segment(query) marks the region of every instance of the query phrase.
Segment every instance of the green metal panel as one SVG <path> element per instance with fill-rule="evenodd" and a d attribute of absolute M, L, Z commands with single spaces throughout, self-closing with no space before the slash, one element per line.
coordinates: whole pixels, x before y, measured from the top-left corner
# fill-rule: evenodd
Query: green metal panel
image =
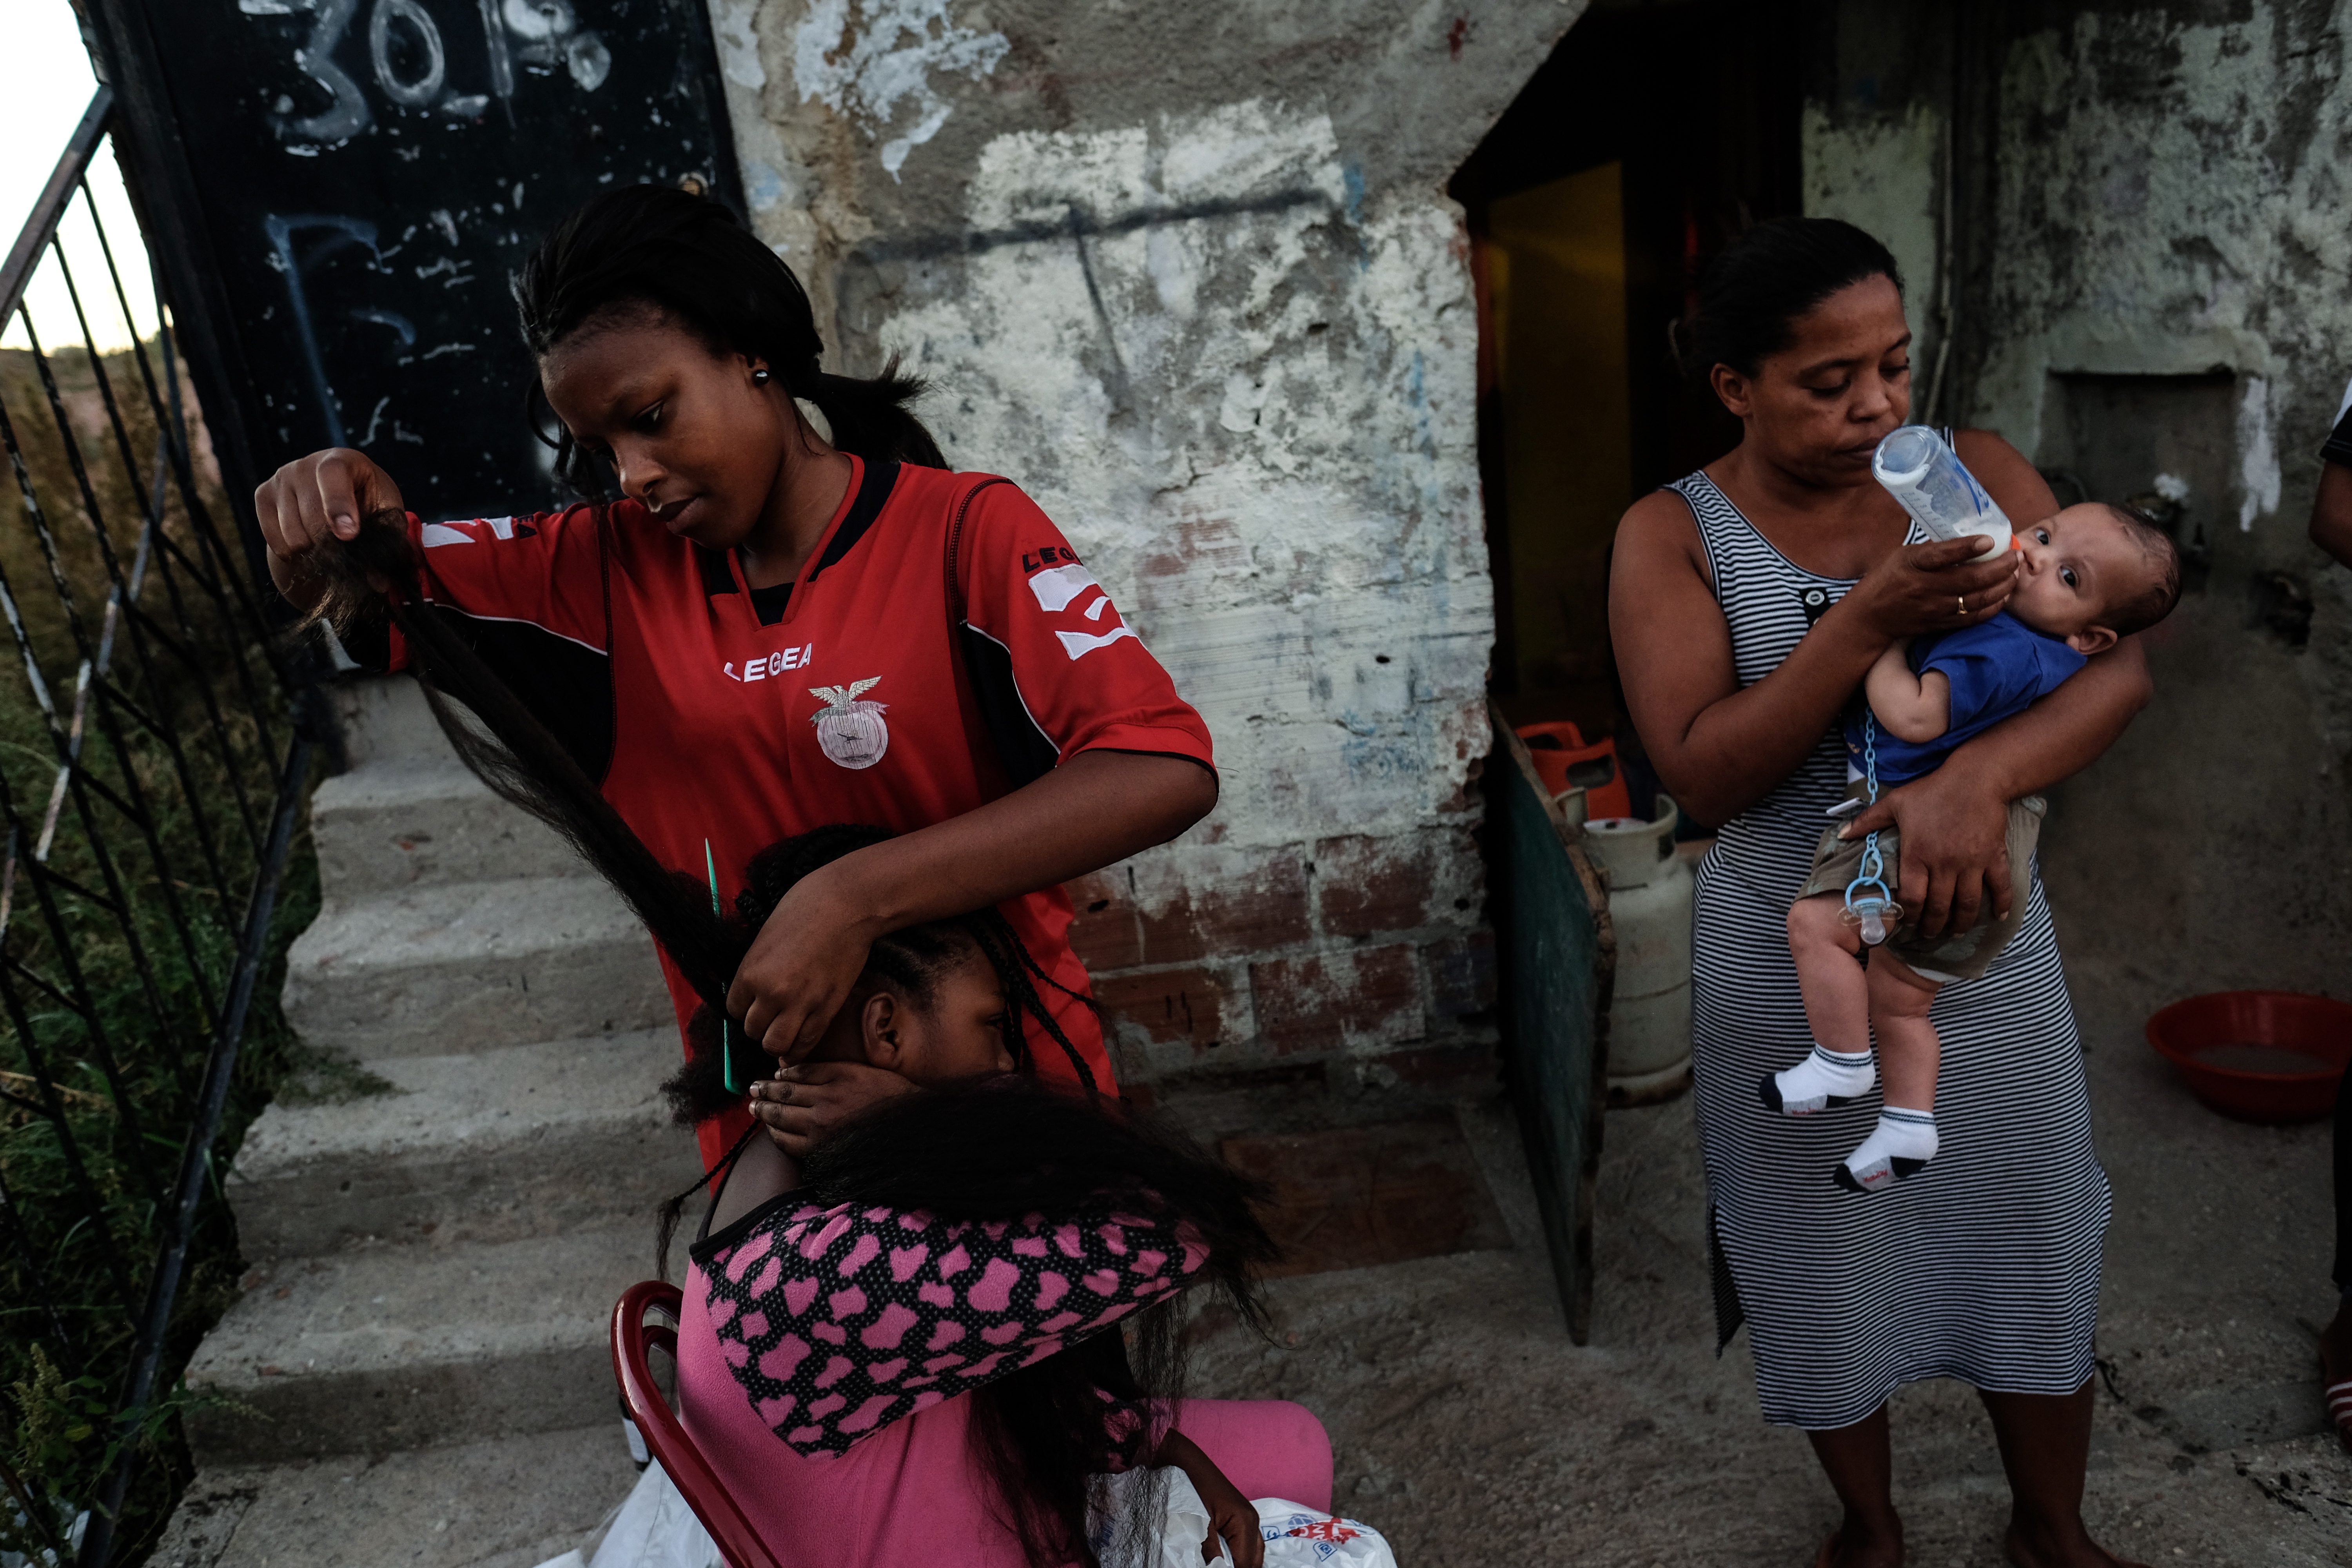
<path fill-rule="evenodd" d="M 1594 1195 L 1604 1107 L 1606 1008 L 1614 953 L 1604 890 L 1566 822 L 1539 783 L 1522 744 L 1496 713 L 1495 743 L 1486 772 L 1494 920 L 1498 934 L 1507 1081 L 1515 1102 L 1559 1290 L 1573 1342 L 1588 1342 L 1591 1322 Z"/>

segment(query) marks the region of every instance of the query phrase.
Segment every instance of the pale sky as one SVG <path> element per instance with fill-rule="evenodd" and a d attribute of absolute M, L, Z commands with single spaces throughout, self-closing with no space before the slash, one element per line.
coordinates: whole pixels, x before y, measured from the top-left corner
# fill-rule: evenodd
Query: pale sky
<path fill-rule="evenodd" d="M 0 0 L 0 24 L 7 34 L 7 47 L 0 52 L 0 254 L 14 243 L 97 86 L 68 0 Z M 88 176 L 142 336 L 154 331 L 154 307 L 136 225 L 109 148 L 103 146 Z M 60 234 L 101 349 L 123 345 L 127 335 L 85 207 L 78 195 Z M 45 347 L 79 342 L 79 331 L 52 256 L 36 274 L 26 299 Z M 12 312 L 0 333 L 0 347 L 27 347 L 23 321 Z"/>

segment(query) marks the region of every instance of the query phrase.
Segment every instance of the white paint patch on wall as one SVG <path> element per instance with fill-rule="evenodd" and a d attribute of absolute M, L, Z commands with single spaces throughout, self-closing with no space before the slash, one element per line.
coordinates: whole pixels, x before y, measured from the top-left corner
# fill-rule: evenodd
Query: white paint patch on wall
<path fill-rule="evenodd" d="M 1893 253 L 1905 279 L 1907 313 L 1916 334 L 1931 326 L 1937 285 L 1937 166 L 1940 159 L 1941 119 L 1927 104 L 1914 104 L 1900 117 L 1870 117 L 1840 126 L 1821 103 L 1807 101 L 1801 122 L 1803 200 L 1805 216 L 1844 219 L 1883 241 Z M 1926 371 L 1915 377 L 1914 398 L 1927 396 Z"/>
<path fill-rule="evenodd" d="M 943 393 L 924 409 L 955 464 L 1012 474 L 1053 514 L 1210 722 L 1224 783 L 1220 808 L 1170 854 L 1181 865 L 1213 847 L 1291 847 L 1335 833 L 1404 837 L 1469 821 L 1463 786 L 1487 742 L 1484 696 L 1493 616 L 1475 464 L 1475 311 L 1454 216 L 1428 198 L 1374 200 L 1352 221 L 1348 181 L 1328 117 L 1248 100 L 1087 133 L 1025 132 L 993 138 L 977 158 L 964 220 L 979 233 L 1026 226 L 1054 237 L 999 245 L 971 258 L 959 289 L 894 315 L 880 337 Z"/>
<path fill-rule="evenodd" d="M 2276 510 L 2280 502 L 2283 477 L 2275 446 L 2267 378 L 2248 376 L 2235 426 L 2240 455 L 2242 497 L 2240 521 L 2242 531 L 2250 531 L 2257 515 L 2267 515 Z"/>
<path fill-rule="evenodd" d="M 2242 21 L 2184 24 L 2160 12 L 2080 11 L 2065 25 L 2028 33 L 2009 46 L 2000 75 L 1998 213 L 1990 307 L 2000 326 L 1978 377 L 1973 415 L 2032 455 L 2043 439 L 2050 373 L 2196 376 L 2221 367 L 2267 382 L 2264 430 L 2276 431 L 2279 408 L 2323 405 L 2345 373 L 2347 334 L 2337 310 L 2276 308 L 2309 297 L 2305 276 L 2340 278 L 2352 257 L 2338 161 L 2313 148 L 2284 166 L 2277 158 L 2290 109 L 2333 126 L 2352 111 L 2352 81 L 2331 72 L 2314 79 L 2308 94 L 2282 90 L 2277 6 L 2253 3 Z M 2120 61 L 2170 59 L 2154 98 Z"/>
<path fill-rule="evenodd" d="M 758 54 L 756 23 L 759 0 L 710 0 L 710 20 L 724 77 L 730 81 L 755 91 L 766 86 L 767 77 Z"/>
<path fill-rule="evenodd" d="M 934 138 L 950 116 L 951 106 L 931 83 L 933 72 L 961 73 L 977 79 L 990 74 L 1011 48 L 1003 33 L 977 33 L 950 20 L 948 0 L 815 0 L 793 34 L 793 78 L 803 97 L 859 118 L 878 136 L 898 125 L 900 104 L 912 105 L 914 124 L 881 140 L 878 160 L 896 180 L 912 149 Z"/>

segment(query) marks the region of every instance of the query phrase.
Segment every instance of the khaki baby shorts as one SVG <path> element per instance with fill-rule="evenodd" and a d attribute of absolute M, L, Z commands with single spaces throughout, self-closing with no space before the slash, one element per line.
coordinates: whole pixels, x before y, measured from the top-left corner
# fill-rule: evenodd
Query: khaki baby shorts
<path fill-rule="evenodd" d="M 2046 805 L 2041 796 L 2028 796 L 2011 803 L 2008 812 L 2007 849 L 2012 897 L 2010 915 L 1996 921 L 1987 908 L 1972 928 L 1929 940 L 1918 935 L 1916 911 L 1907 910 L 1884 948 L 1925 979 L 1940 984 L 1981 977 L 2014 935 L 2024 919 L 2032 886 L 2032 864 Z M 1808 879 L 1796 896 L 1800 899 L 1824 894 L 1842 895 L 1860 871 L 1866 835 L 1841 840 L 1836 834 L 1851 812 L 1843 812 L 1820 836 Z M 1899 889 L 1899 833 L 1890 827 L 1878 833 L 1878 845 L 1884 863 L 1883 879 L 1890 889 Z M 1866 784 L 1856 781 L 1845 798 L 1857 804 L 1866 796 Z"/>

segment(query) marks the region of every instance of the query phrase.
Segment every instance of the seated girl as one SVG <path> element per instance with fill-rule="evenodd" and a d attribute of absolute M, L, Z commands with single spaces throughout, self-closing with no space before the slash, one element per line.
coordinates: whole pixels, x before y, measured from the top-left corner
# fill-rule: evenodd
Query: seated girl
<path fill-rule="evenodd" d="M 1181 1400 L 1175 1314 L 1148 1311 L 1205 1282 L 1255 1322 L 1248 1271 L 1274 1250 L 1248 1207 L 1248 1186 L 1223 1167 L 1144 1131 L 1113 1106 L 1045 1085 L 1025 1070 L 1024 1014 L 1057 1037 L 1013 931 L 992 910 L 887 935 L 807 1064 L 751 1085 L 762 1128 L 739 1145 L 691 1252 L 678 1345 L 680 1419 L 753 1524 L 792 1564 L 1092 1563 L 1118 1537 L 1148 1534 L 1159 1511 L 1139 1488 L 1135 1518 L 1087 1521 L 1097 1477 L 1139 1464 L 1180 1468 L 1208 1508 L 1213 1537 L 1241 1568 L 1255 1568 L 1264 1551 L 1253 1496 L 1329 1507 L 1329 1442 L 1311 1414 L 1290 1403 Z M 737 913 L 754 931 L 799 876 L 885 836 L 876 829 L 831 828 L 788 840 L 753 860 Z M 691 1032 L 696 1055 L 670 1089 L 683 1116 L 698 1121 L 740 1099 L 724 1088 L 725 1027 L 707 1013 Z M 893 1096 L 845 1123 L 831 1116 L 824 1089 L 851 1069 L 887 1079 Z"/>
<path fill-rule="evenodd" d="M 677 1347 L 682 1422 L 772 1551 L 794 1568 L 1050 1568 L 1136 1558 L 1165 1511 L 1165 1488 L 1100 1485 L 1099 1477 L 1141 1465 L 1181 1468 L 1210 1512 L 1202 1555 L 1260 1568 L 1264 1544 L 1252 1495 L 1328 1509 L 1332 1457 L 1320 1424 L 1295 1404 L 1184 1400 L 1173 1301 L 1191 1284 L 1210 1282 L 1245 1322 L 1263 1324 L 1250 1275 L 1276 1248 L 1250 1210 L 1251 1184 L 1107 1101 L 1031 978 L 1053 984 L 995 908 L 883 935 L 810 1061 L 767 1079 L 751 1097 L 759 1118 L 714 1172 L 719 1190 L 693 1250 Z M 731 917 L 690 879 L 661 864 L 457 626 L 429 612 L 403 519 L 391 514 L 312 555 L 319 617 L 344 629 L 387 615 L 408 641 L 412 668 L 457 752 L 491 788 L 562 832 L 635 910 L 704 1004 L 688 1028 L 689 1062 L 669 1087 L 682 1119 L 701 1123 L 738 1104 L 756 1074 L 724 1005 L 738 965 L 787 891 L 806 874 L 889 836 L 881 828 L 830 827 L 790 838 L 755 857 Z M 1024 1019 L 1069 1057 L 1083 1091 L 1049 1089 L 1033 1074 Z M 876 1074 L 893 1092 L 850 1117 L 829 1089 Z"/>

